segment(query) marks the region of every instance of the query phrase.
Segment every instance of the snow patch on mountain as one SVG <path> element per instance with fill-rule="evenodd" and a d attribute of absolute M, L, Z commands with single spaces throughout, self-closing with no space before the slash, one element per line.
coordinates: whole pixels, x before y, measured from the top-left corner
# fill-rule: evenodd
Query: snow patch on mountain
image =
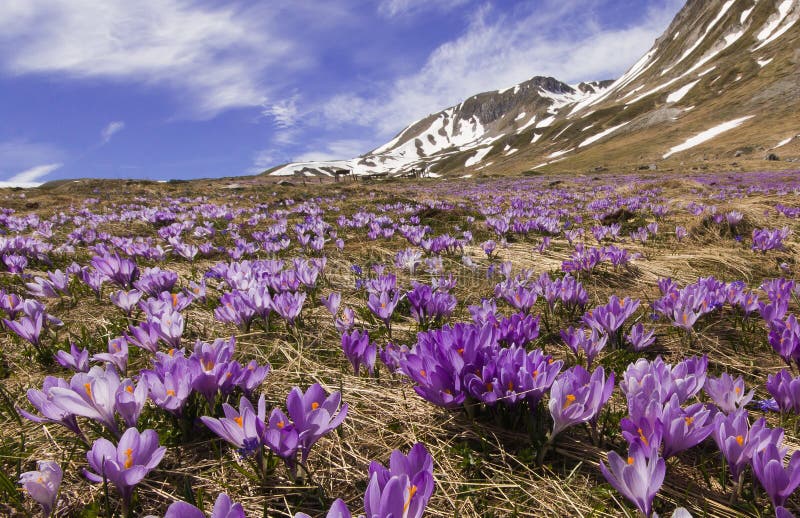
<path fill-rule="evenodd" d="M 485 156 L 492 150 L 492 147 L 487 147 L 477 151 L 476 154 L 466 160 L 465 165 L 466 167 L 470 167 L 482 161 Z"/>
<path fill-rule="evenodd" d="M 784 0 L 778 7 L 777 16 L 773 15 L 763 27 L 761 31 L 756 35 L 756 39 L 763 42 L 753 50 L 757 50 L 772 41 L 773 41 L 773 37 L 779 37 L 782 32 L 780 34 L 776 34 L 776 32 L 791 10 L 794 0 Z M 791 24 L 787 24 L 781 29 L 785 32 Z"/>
<path fill-rule="evenodd" d="M 545 128 L 550 126 L 555 120 L 555 116 L 550 116 L 536 124 L 535 128 Z"/>
<path fill-rule="evenodd" d="M 740 24 L 744 24 L 748 18 L 749 16 L 755 8 L 755 6 L 752 7 L 742 12 L 740 18 Z"/>
<path fill-rule="evenodd" d="M 696 50 L 703 42 L 708 35 L 735 2 L 735 0 L 728 0 L 722 7 L 717 15 L 707 26 L 704 33 L 695 41 L 693 45 L 682 54 L 676 62 L 662 72 L 663 75 L 673 68 Z"/>
<path fill-rule="evenodd" d="M 578 147 L 581 148 L 593 144 L 593 143 L 618 130 L 626 125 L 630 123 L 630 121 L 625 122 L 607 129 L 593 136 L 586 139 L 580 143 Z"/>
<path fill-rule="evenodd" d="M 574 148 L 571 148 L 563 150 L 554 152 L 548 155 L 547 158 L 556 158 L 566 154 L 574 150 Z"/>
<path fill-rule="evenodd" d="M 672 93 L 667 97 L 667 102 L 672 103 L 679 102 L 700 80 L 696 80 L 689 83 Z"/>
<path fill-rule="evenodd" d="M 661 157 L 665 159 L 674 154 L 691 148 L 710 140 L 719 135 L 728 131 L 736 128 L 754 116 L 750 115 L 722 123 L 698 134 L 688 139 L 683 143 L 670 149 L 670 150 Z"/>

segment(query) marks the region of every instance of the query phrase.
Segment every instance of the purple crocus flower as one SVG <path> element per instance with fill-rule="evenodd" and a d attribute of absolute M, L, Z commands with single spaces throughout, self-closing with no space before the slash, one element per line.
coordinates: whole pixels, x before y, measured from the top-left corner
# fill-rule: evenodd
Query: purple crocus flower
<path fill-rule="evenodd" d="M 341 404 L 341 392 L 334 392 L 328 395 L 320 384 L 316 383 L 309 387 L 305 393 L 298 387 L 294 387 L 290 392 L 287 398 L 287 410 L 298 433 L 301 450 L 301 462 L 304 463 L 313 445 L 322 437 L 339 426 L 347 415 L 348 407 L 347 403 Z"/>
<path fill-rule="evenodd" d="M 396 345 L 391 342 L 388 342 L 385 347 L 381 348 L 379 354 L 381 360 L 392 374 L 402 373 L 402 364 L 405 360 L 406 355 L 409 353 L 409 348 L 405 345 Z"/>
<path fill-rule="evenodd" d="M 69 391 L 71 386 L 63 379 L 50 376 L 46 376 L 43 382 L 42 390 L 30 389 L 27 392 L 27 398 L 31 404 L 43 417 L 32 414 L 22 409 L 18 409 L 19 413 L 27 419 L 39 423 L 45 423 L 50 422 L 62 425 L 73 432 L 81 439 L 86 440 L 78 425 L 77 420 L 74 414 L 57 403 L 57 396 L 53 394 L 53 389 L 60 388 Z"/>
<path fill-rule="evenodd" d="M 367 304 L 367 306 L 377 318 L 381 320 L 386 326 L 389 330 L 391 326 L 391 318 L 395 308 L 399 301 L 399 295 L 396 291 L 393 296 L 387 291 L 382 291 L 380 294 L 370 293 Z"/>
<path fill-rule="evenodd" d="M 128 291 L 120 290 L 113 293 L 110 296 L 112 303 L 121 309 L 126 316 L 130 316 L 132 311 L 140 300 L 143 293 L 136 289 Z"/>
<path fill-rule="evenodd" d="M 626 339 L 632 347 L 634 351 L 641 351 L 653 344 L 655 342 L 654 329 L 646 330 L 642 323 L 638 323 L 630 329 Z"/>
<path fill-rule="evenodd" d="M 697 403 L 686 408 L 681 408 L 677 395 L 673 395 L 668 403 L 664 406 L 661 418 L 662 428 L 662 436 L 664 447 L 662 453 L 664 458 L 668 458 L 682 451 L 692 447 L 703 441 L 712 433 L 713 425 L 710 410 L 701 403 Z"/>
<path fill-rule="evenodd" d="M 628 318 L 636 311 L 640 304 L 640 300 L 633 300 L 627 297 L 621 300 L 613 294 L 609 299 L 609 303 L 603 306 L 597 307 L 587 312 L 583 317 L 583 322 L 591 328 L 607 333 L 610 336 L 615 336 L 617 332 Z"/>
<path fill-rule="evenodd" d="M 520 286 L 504 295 L 504 299 L 514 308 L 527 314 L 533 307 L 537 300 L 538 294 L 534 289 L 527 288 L 523 286 Z"/>
<path fill-rule="evenodd" d="M 77 372 L 87 372 L 89 369 L 89 353 L 88 349 L 79 350 L 74 343 L 70 343 L 70 352 L 68 353 L 62 349 L 58 351 L 55 356 L 56 361 L 63 367 L 70 369 Z"/>
<path fill-rule="evenodd" d="M 343 333 L 341 334 L 348 332 L 354 326 L 355 322 L 355 313 L 353 309 L 349 307 L 345 307 L 342 313 L 342 317 L 340 320 L 339 318 L 335 319 L 335 326 L 338 332 Z"/>
<path fill-rule="evenodd" d="M 268 363 L 260 366 L 256 360 L 251 360 L 247 365 L 243 367 L 240 375 L 234 380 L 234 384 L 242 389 L 245 395 L 249 397 L 256 388 L 262 384 L 266 376 L 271 370 L 271 365 Z"/>
<path fill-rule="evenodd" d="M 344 501 L 340 499 L 336 499 L 332 504 L 330 509 L 326 515 L 326 518 L 352 518 L 352 514 Z M 300 512 L 295 514 L 294 518 L 311 518 L 311 516 L 305 513 Z"/>
<path fill-rule="evenodd" d="M 377 350 L 377 345 L 371 341 L 367 332 L 355 330 L 351 333 L 342 335 L 341 344 L 345 355 L 352 365 L 357 376 L 363 363 L 369 374 L 372 375 L 374 370 Z"/>
<path fill-rule="evenodd" d="M 274 408 L 270 414 L 269 419 L 262 433 L 262 440 L 276 455 L 284 460 L 291 473 L 295 473 L 297 452 L 300 446 L 300 442 L 298 432 L 295 426 L 280 408 Z"/>
<path fill-rule="evenodd" d="M 254 315 L 260 317 L 263 321 L 265 325 L 269 322 L 270 315 L 273 310 L 273 303 L 272 298 L 269 292 L 269 287 L 265 285 L 253 286 L 243 294 L 244 303 L 251 307 Z"/>
<path fill-rule="evenodd" d="M 4 319 L 3 320 L 7 328 L 21 338 L 27 341 L 36 347 L 40 346 L 40 337 L 44 322 L 44 312 L 38 312 L 31 316 L 26 315 L 15 321 Z"/>
<path fill-rule="evenodd" d="M 234 323 L 244 332 L 248 331 L 252 321 L 256 314 L 256 310 L 254 306 L 267 306 L 260 308 L 267 316 L 271 310 L 272 300 L 259 297 L 257 293 L 253 292 L 254 298 L 251 298 L 245 293 L 235 289 L 233 292 L 225 293 L 220 297 L 220 306 L 215 309 L 214 314 L 215 318 L 223 322 Z M 260 291 L 263 295 L 267 288 L 262 286 Z M 267 292 L 265 297 L 270 297 Z M 257 296 L 260 300 L 256 301 Z"/>
<path fill-rule="evenodd" d="M 776 509 L 784 504 L 788 498 L 800 484 L 800 451 L 794 451 L 787 466 L 784 465 L 784 458 L 787 450 L 771 443 L 765 446 L 754 454 L 752 460 L 753 471 Z"/>
<path fill-rule="evenodd" d="M 729 374 L 723 373 L 720 378 L 707 378 L 704 387 L 705 392 L 709 395 L 722 412 L 728 414 L 744 407 L 751 401 L 755 393 L 754 389 L 747 394 L 743 378 L 740 376 L 734 380 Z"/>
<path fill-rule="evenodd" d="M 730 470 L 732 480 L 738 484 L 741 475 L 749 463 L 755 451 L 759 451 L 769 444 L 779 444 L 783 437 L 783 430 L 779 428 L 771 429 L 766 426 L 766 420 L 762 417 L 750 425 L 747 410 L 737 410 L 726 416 L 722 413 L 716 414 L 713 421 L 712 436 L 727 462 Z"/>
<path fill-rule="evenodd" d="M 391 454 L 389 470 L 375 461 L 370 464 L 370 481 L 364 496 L 364 506 L 367 517 L 383 517 L 400 516 L 410 518 L 417 518 L 421 517 L 434 488 L 432 459 L 423 445 L 418 443 L 413 447 L 407 456 L 396 450 Z M 350 516 L 348 508 L 340 505 L 337 514 L 327 516 Z M 333 507 L 331 513 L 335 512 Z"/>
<path fill-rule="evenodd" d="M 155 354 L 158 350 L 159 339 L 158 324 L 149 322 L 144 322 L 137 326 L 130 326 L 125 336 L 129 344 L 135 346 Z"/>
<path fill-rule="evenodd" d="M 107 253 L 103 255 L 94 256 L 91 261 L 92 265 L 97 271 L 109 280 L 124 289 L 130 289 L 134 287 L 133 283 L 139 276 L 139 270 L 134 261 L 121 257 L 116 253 L 112 255 Z"/>
<path fill-rule="evenodd" d="M 101 353 L 95 354 L 92 358 L 92 360 L 106 362 L 114 366 L 118 372 L 123 373 L 127 372 L 128 356 L 128 345 L 127 341 L 124 337 L 121 337 L 110 340 L 108 343 L 108 353 Z"/>
<path fill-rule="evenodd" d="M 234 504 L 228 495 L 224 493 L 220 493 L 216 500 L 211 515 L 207 518 L 245 518 L 245 514 L 242 505 L 238 503 Z M 170 505 L 163 518 L 206 518 L 206 516 L 201 510 L 194 506 L 185 502 L 177 501 Z"/>
<path fill-rule="evenodd" d="M 768 375 L 766 385 L 767 391 L 772 395 L 779 410 L 783 412 L 789 412 L 800 413 L 800 377 L 793 377 L 785 368 L 777 373 Z"/>
<path fill-rule="evenodd" d="M 600 332 L 596 329 L 590 329 L 569 327 L 568 329 L 560 332 L 562 339 L 577 357 L 580 355 L 580 351 L 584 351 L 587 362 L 587 367 L 591 367 L 592 364 L 597 355 L 605 348 L 608 340 L 608 335 Z"/>
<path fill-rule="evenodd" d="M 655 400 L 645 400 L 642 398 L 638 398 L 628 404 L 633 403 L 629 417 L 623 418 L 620 422 L 622 434 L 628 444 L 639 443 L 646 448 L 657 449 L 662 441 L 663 431 L 663 427 L 662 423 L 664 410 L 661 404 Z"/>
<path fill-rule="evenodd" d="M 188 362 L 184 357 L 183 361 L 174 362 L 170 365 L 168 370 L 160 374 L 154 371 L 142 371 L 142 376 L 146 378 L 150 397 L 157 406 L 175 415 L 180 416 L 186 401 L 192 392 L 192 372 L 189 368 Z"/>
<path fill-rule="evenodd" d="M 644 516 L 649 517 L 652 513 L 652 503 L 663 482 L 666 468 L 664 459 L 659 457 L 656 449 L 649 449 L 634 442 L 630 447 L 627 461 L 613 451 L 608 453 L 609 468 L 602 462 L 600 462 L 600 469 L 603 475 L 611 485 L 637 507 Z"/>
<path fill-rule="evenodd" d="M 51 515 L 55 508 L 57 497 L 63 476 L 62 470 L 58 464 L 52 461 L 37 461 L 37 471 L 25 472 L 21 474 L 19 482 L 23 487 L 26 493 L 33 499 L 42 506 L 43 516 L 48 517 Z"/>
<path fill-rule="evenodd" d="M 184 330 L 184 321 L 183 317 L 179 312 L 168 310 L 156 320 L 151 321 L 151 325 L 154 325 L 160 338 L 171 347 L 176 348 L 180 347 L 181 338 Z"/>
<path fill-rule="evenodd" d="M 566 428 L 581 423 L 589 422 L 597 418 L 600 410 L 610 397 L 614 386 L 614 373 L 610 374 L 607 381 L 603 367 L 598 367 L 591 375 L 582 367 L 578 365 L 567 370 L 557 377 L 552 386 L 550 394 L 549 409 L 554 422 L 551 439 Z"/>
<path fill-rule="evenodd" d="M 273 308 L 283 319 L 287 321 L 290 326 L 294 326 L 295 321 L 300 314 L 307 295 L 305 292 L 294 292 L 287 291 L 277 294 L 273 298 Z"/>
<path fill-rule="evenodd" d="M 3 262 L 6 266 L 9 273 L 16 274 L 22 273 L 27 266 L 28 262 L 27 258 L 21 255 L 15 254 L 4 254 L 2 257 Z"/>
<path fill-rule="evenodd" d="M 337 315 L 338 311 L 341 301 L 341 294 L 337 292 L 332 292 L 326 297 L 320 297 L 321 302 L 334 317 Z"/>
<path fill-rule="evenodd" d="M 705 355 L 701 357 L 691 357 L 684 360 L 677 364 L 671 369 L 670 374 L 672 385 L 671 391 L 668 396 L 673 394 L 677 394 L 681 403 L 682 404 L 695 395 L 702 389 L 706 381 L 708 359 Z"/>
<path fill-rule="evenodd" d="M 388 469 L 374 460 L 369 466 L 370 482 L 365 494 L 365 510 L 368 516 L 387 516 L 388 507 L 396 505 L 393 500 L 397 495 L 386 493 L 393 480 L 399 479 L 406 484 L 398 483 L 401 488 L 405 489 L 401 515 L 410 518 L 417 518 L 421 516 L 434 489 L 433 468 L 433 460 L 423 444 L 417 443 L 411 449 L 407 456 L 398 450 L 392 452 Z"/>
<path fill-rule="evenodd" d="M 114 433 L 118 433 L 115 412 L 116 395 L 120 382 L 119 376 L 113 368 L 104 369 L 96 366 L 90 369 L 88 373 L 76 373 L 69 382 L 69 388 L 59 387 L 53 387 L 50 391 L 55 403 L 70 413 L 98 421 Z"/>
<path fill-rule="evenodd" d="M 235 345 L 235 336 L 230 341 L 216 340 L 211 344 L 198 341 L 195 345 L 194 353 L 189 359 L 189 368 L 192 374 L 192 388 L 201 393 L 206 399 L 212 406 L 217 393 L 223 382 L 233 382 L 233 375 L 226 376 Z"/>
<path fill-rule="evenodd" d="M 146 294 L 153 297 L 158 297 L 163 291 L 170 292 L 178 281 L 178 274 L 172 271 L 162 270 L 158 267 L 145 268 L 138 280 L 132 283 L 137 289 Z"/>
<path fill-rule="evenodd" d="M 148 429 L 140 433 L 136 428 L 129 428 L 124 433 L 115 447 L 108 439 L 101 438 L 96 440 L 87 454 L 87 460 L 93 472 L 88 470 L 84 470 L 85 476 L 91 481 L 96 483 L 103 482 L 104 478 L 114 484 L 123 499 L 123 505 L 127 509 L 130 503 L 134 488 L 151 471 L 159 464 L 166 451 L 166 447 L 159 446 L 159 438 L 155 430 Z"/>
<path fill-rule="evenodd" d="M 264 423 L 266 412 L 265 398 L 263 394 L 258 401 L 257 412 L 247 398 L 241 397 L 239 411 L 226 403 L 222 404 L 225 417 L 220 419 L 204 416 L 200 418 L 203 423 L 221 438 L 240 449 L 244 449 L 246 445 L 253 441 L 259 442 Z"/>
<path fill-rule="evenodd" d="M 142 377 L 136 385 L 129 379 L 123 380 L 117 389 L 115 409 L 122 417 L 128 427 L 135 427 L 146 402 L 148 395 L 149 389 L 146 377 Z"/>

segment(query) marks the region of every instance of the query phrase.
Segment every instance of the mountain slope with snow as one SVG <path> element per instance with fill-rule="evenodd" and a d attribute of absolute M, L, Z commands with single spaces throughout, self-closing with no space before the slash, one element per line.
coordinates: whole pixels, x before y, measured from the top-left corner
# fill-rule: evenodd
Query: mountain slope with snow
<path fill-rule="evenodd" d="M 666 168 L 676 163 L 691 164 L 713 160 L 763 160 L 766 151 L 778 148 L 787 157 L 800 157 L 800 142 L 794 136 L 800 133 L 800 0 L 689 0 L 651 49 L 618 80 L 568 85 L 553 78 L 535 77 L 511 88 L 478 94 L 461 103 L 409 125 L 387 144 L 352 160 L 323 163 L 292 164 L 271 170 L 270 175 L 332 174 L 333 169 L 348 169 L 358 174 L 384 173 L 394 175 L 425 171 L 438 175 L 485 173 L 517 173 L 538 169 L 573 171 L 605 167 L 634 168 L 644 163 Z"/>

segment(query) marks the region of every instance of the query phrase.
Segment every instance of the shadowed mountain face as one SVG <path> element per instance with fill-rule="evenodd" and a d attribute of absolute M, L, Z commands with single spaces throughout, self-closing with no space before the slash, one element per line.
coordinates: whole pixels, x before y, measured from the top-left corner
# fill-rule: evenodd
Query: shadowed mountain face
<path fill-rule="evenodd" d="M 569 85 L 550 77 L 535 77 L 511 88 L 478 94 L 454 106 L 409 125 L 390 142 L 360 157 L 345 161 L 292 164 L 269 171 L 277 175 L 325 175 L 342 168 L 361 174 L 386 173 L 393 176 L 423 171 L 437 175 L 515 174 L 532 170 L 571 171 L 689 166 L 707 162 L 738 166 L 740 161 L 755 167 L 764 159 L 794 160 L 800 156 L 800 0 L 689 0 L 654 46 L 618 80 Z"/>

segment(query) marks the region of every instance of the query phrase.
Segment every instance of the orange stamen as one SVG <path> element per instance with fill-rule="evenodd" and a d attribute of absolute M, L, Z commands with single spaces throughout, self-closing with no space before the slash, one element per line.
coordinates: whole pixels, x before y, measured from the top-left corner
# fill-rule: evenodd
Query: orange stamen
<path fill-rule="evenodd" d="M 132 457 L 133 449 L 129 448 L 125 451 L 125 455 L 126 459 L 124 463 L 124 468 L 126 469 L 130 469 L 133 465 L 133 461 Z"/>

